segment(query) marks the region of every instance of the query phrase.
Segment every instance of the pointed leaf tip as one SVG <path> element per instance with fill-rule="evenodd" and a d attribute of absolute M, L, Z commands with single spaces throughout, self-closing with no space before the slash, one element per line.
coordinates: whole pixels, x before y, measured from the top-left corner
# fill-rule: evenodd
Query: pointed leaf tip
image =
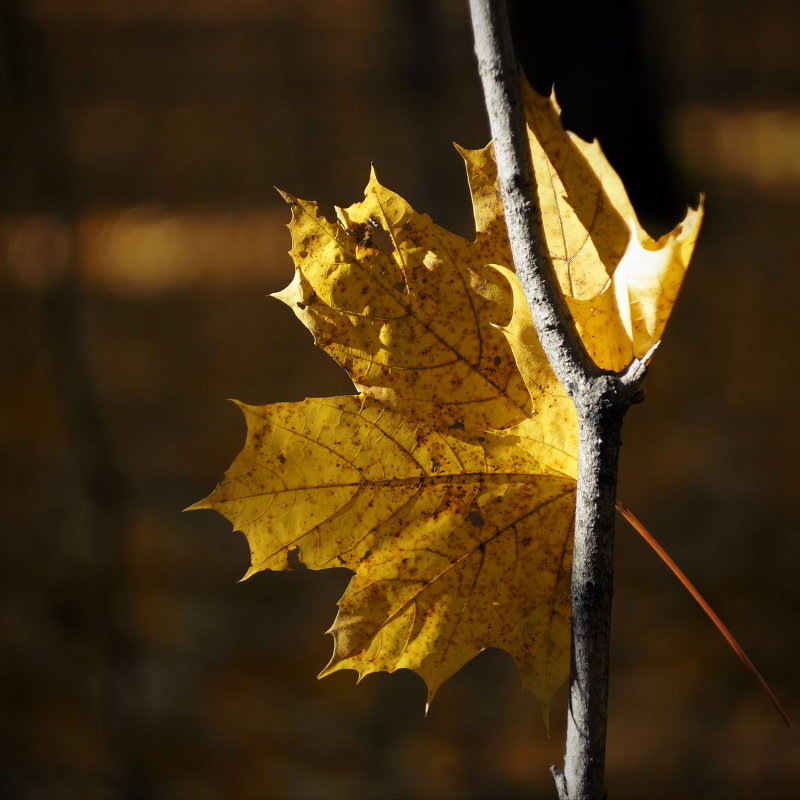
<path fill-rule="evenodd" d="M 287 204 L 291 206 L 297 204 L 297 198 L 289 193 L 277 187 L 273 187 L 276 191 L 283 199 Z"/>
<path fill-rule="evenodd" d="M 366 198 L 371 188 L 373 191 L 377 188 L 382 187 L 377 177 L 377 173 L 375 168 L 374 163 L 370 163 L 370 169 L 369 174 L 368 181 L 365 188 L 365 196 Z"/>

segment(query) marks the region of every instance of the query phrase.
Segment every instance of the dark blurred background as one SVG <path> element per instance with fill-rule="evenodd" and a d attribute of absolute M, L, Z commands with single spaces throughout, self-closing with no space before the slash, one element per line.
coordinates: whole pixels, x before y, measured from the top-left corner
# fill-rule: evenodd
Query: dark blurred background
<path fill-rule="evenodd" d="M 237 585 L 247 565 L 246 543 L 213 513 L 180 513 L 210 491 L 242 444 L 244 425 L 227 396 L 255 403 L 348 393 L 352 386 L 283 305 L 266 297 L 290 280 L 288 213 L 272 185 L 332 207 L 359 200 L 372 161 L 382 181 L 441 223 L 470 238 L 474 232 L 462 164 L 449 142 L 479 148 L 488 138 L 465 1 L 457 0 L 36 0 L 3 0 L 2 27 L 0 229 L 2 524 L 0 635 L 0 796 L 26 798 L 514 798 L 555 796 L 547 767 L 562 757 L 566 693 L 557 695 L 549 740 L 533 698 L 522 692 L 509 656 L 487 651 L 443 687 L 426 720 L 422 682 L 412 673 L 371 676 L 356 688 L 352 671 L 316 681 L 332 647 L 326 631 L 348 576 L 342 571 L 263 574 Z M 520 54 L 533 83 L 544 92 L 555 82 L 567 124 L 585 137 L 599 136 L 653 235 L 667 231 L 703 190 L 708 213 L 685 288 L 648 381 L 648 402 L 632 410 L 626 426 L 620 495 L 650 526 L 737 634 L 792 715 L 800 715 L 798 601 L 798 298 L 800 237 L 800 3 L 789 0 L 611 0 L 602 4 L 512 3 Z M 687 594 L 634 533 L 619 524 L 608 768 L 608 789 L 614 798 L 787 798 L 800 796 L 800 745 Z"/>

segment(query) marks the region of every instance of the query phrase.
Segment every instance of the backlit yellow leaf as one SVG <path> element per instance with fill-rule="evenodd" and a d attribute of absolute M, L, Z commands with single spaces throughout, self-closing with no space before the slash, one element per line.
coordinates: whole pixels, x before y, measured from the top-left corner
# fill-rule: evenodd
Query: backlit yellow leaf
<path fill-rule="evenodd" d="M 555 376 L 545 356 L 534 327 L 530 310 L 519 281 L 510 269 L 495 264 L 494 269 L 506 277 L 513 292 L 513 312 L 509 324 L 502 329 L 512 350 L 518 367 L 531 397 L 535 399 L 532 415 L 505 433 L 519 438 L 521 444 L 549 469 L 577 478 L 578 426 L 577 415 L 574 405 Z"/>
<path fill-rule="evenodd" d="M 336 220 L 320 215 L 315 203 L 284 195 L 290 206 L 294 279 L 277 297 L 291 307 L 316 340 L 351 376 L 359 395 L 242 408 L 248 427 L 246 444 L 213 494 L 193 507 L 217 509 L 248 537 L 253 572 L 290 568 L 292 558 L 312 569 L 345 567 L 354 573 L 331 629 L 336 647 L 323 675 L 348 667 L 360 674 L 410 668 L 427 683 L 429 702 L 442 682 L 485 647 L 501 647 L 513 655 L 525 683 L 546 706 L 569 669 L 569 589 L 577 448 L 577 415 L 544 356 L 512 264 L 491 146 L 477 151 L 463 151 L 475 214 L 476 238 L 473 243 L 442 229 L 371 176 L 362 202 L 336 211 Z M 617 370 L 646 353 L 662 334 L 694 245 L 702 211 L 691 211 L 674 232 L 654 242 L 639 225 L 621 183 L 598 148 L 562 130 L 557 104 L 526 89 L 529 132 L 547 243 L 578 330 L 596 363 Z"/>
<path fill-rule="evenodd" d="M 640 225 L 621 181 L 606 159 L 597 141 L 588 142 L 562 128 L 559 108 L 553 95 L 548 99 L 537 94 L 523 81 L 530 144 L 544 231 L 553 265 L 584 344 L 596 363 L 603 368 L 621 370 L 635 358 L 643 358 L 660 339 L 690 261 L 702 219 L 702 208 L 689 209 L 684 220 L 672 231 L 655 241 Z M 494 253 L 494 263 L 511 266 L 512 260 L 502 215 L 492 144 L 479 151 L 460 150 L 465 159 L 473 202 L 478 242 Z"/>
<path fill-rule="evenodd" d="M 362 675 L 379 670 L 414 669 L 426 680 L 430 699 L 442 682 L 485 646 L 505 647 L 517 660 L 525 681 L 546 703 L 561 680 L 568 647 L 569 577 L 574 480 L 549 470 L 510 438 L 489 434 L 457 437 L 410 420 L 363 395 L 242 408 L 249 426 L 246 445 L 213 494 L 193 508 L 216 508 L 248 536 L 252 561 L 251 571 L 288 568 L 290 550 L 310 569 L 344 566 L 357 573 L 340 602 L 340 611 L 332 629 L 336 651 L 324 674 L 350 667 Z"/>
<path fill-rule="evenodd" d="M 402 198 L 380 185 L 373 171 L 365 191 L 365 200 L 339 212 L 337 223 L 318 216 L 317 205 L 284 195 L 292 207 L 292 254 L 296 268 L 294 281 L 276 296 L 291 307 L 315 337 L 315 342 L 345 368 L 359 390 L 399 411 L 438 425 L 458 425 L 480 429 L 503 428 L 521 421 L 531 413 L 531 401 L 502 333 L 492 323 L 507 323 L 511 312 L 511 294 L 505 281 L 483 266 L 491 260 L 481 253 L 481 248 L 435 225 L 428 216 L 416 213 Z"/>

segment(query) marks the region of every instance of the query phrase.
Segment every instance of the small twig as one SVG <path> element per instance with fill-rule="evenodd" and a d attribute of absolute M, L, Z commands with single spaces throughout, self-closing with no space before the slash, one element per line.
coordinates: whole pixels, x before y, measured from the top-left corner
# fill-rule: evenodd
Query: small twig
<path fill-rule="evenodd" d="M 642 358 L 635 358 L 620 374 L 620 381 L 627 386 L 634 386 L 638 388 L 646 375 L 650 360 L 661 342 L 660 340 L 655 342 Z"/>

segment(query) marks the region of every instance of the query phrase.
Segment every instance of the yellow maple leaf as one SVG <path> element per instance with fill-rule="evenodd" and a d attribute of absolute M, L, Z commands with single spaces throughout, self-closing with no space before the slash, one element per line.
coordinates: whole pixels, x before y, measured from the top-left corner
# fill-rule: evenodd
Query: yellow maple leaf
<path fill-rule="evenodd" d="M 688 210 L 685 219 L 670 232 L 655 240 L 641 227 L 620 178 L 607 161 L 597 141 L 587 142 L 562 127 L 556 96 L 540 97 L 523 79 L 523 90 L 532 158 L 547 247 L 569 307 L 588 353 L 601 368 L 620 371 L 635 358 L 643 358 L 662 336 L 692 254 L 702 219 L 702 207 Z M 497 181 L 493 144 L 475 152 L 458 148 L 466 163 L 473 203 L 478 243 L 493 254 L 493 263 L 511 266 L 512 262 Z"/>
<path fill-rule="evenodd" d="M 357 389 L 400 412 L 411 414 L 432 424 L 480 429 L 501 429 L 522 421 L 531 414 L 531 399 L 503 335 L 496 326 L 510 320 L 511 294 L 507 281 L 483 266 L 488 263 L 480 247 L 435 225 L 429 217 L 415 212 L 400 196 L 380 185 L 373 170 L 362 202 L 338 211 L 337 223 L 317 215 L 317 205 L 283 194 L 293 209 L 291 229 L 296 273 L 291 285 L 275 296 L 290 306 L 314 335 L 315 342 L 347 370 Z M 385 237 L 387 253 L 375 244 L 378 233 Z"/>
<path fill-rule="evenodd" d="M 379 670 L 414 669 L 427 681 L 430 700 L 440 684 L 486 646 L 504 647 L 515 657 L 530 688 L 546 703 L 561 681 L 568 647 L 570 529 L 575 485 L 571 478 L 548 471 L 530 453 L 509 439 L 487 432 L 472 436 L 437 430 L 389 410 L 384 404 L 362 395 L 242 408 L 248 423 L 247 443 L 215 492 L 195 508 L 216 508 L 247 536 L 253 557 L 248 575 L 263 569 L 288 569 L 290 549 L 309 568 L 347 567 L 356 573 L 341 601 L 334 628 L 335 653 L 324 674 L 350 667 L 362 675 Z"/>
<path fill-rule="evenodd" d="M 316 340 L 351 376 L 359 395 L 243 408 L 248 425 L 248 440 L 215 492 L 192 508 L 215 508 L 247 535 L 253 564 L 245 577 L 264 569 L 288 569 L 291 550 L 310 569 L 344 566 L 354 572 L 333 626 L 334 655 L 322 675 L 347 667 L 363 675 L 409 667 L 427 682 L 429 703 L 440 684 L 485 647 L 501 647 L 513 655 L 525 684 L 546 707 L 569 670 L 569 583 L 577 449 L 576 413 L 544 357 L 509 253 L 491 146 L 479 151 L 463 151 L 475 210 L 477 238 L 473 243 L 442 229 L 378 182 L 373 170 L 362 202 L 338 211 L 335 223 L 318 214 L 317 205 L 289 196 L 295 279 L 277 297 L 291 307 Z M 701 214 L 693 211 L 674 232 L 654 243 L 639 226 L 621 183 L 597 147 L 562 131 L 555 101 L 526 92 L 531 144 L 548 246 L 581 336 L 599 366 L 616 369 L 645 354 L 660 336 L 686 268 Z"/>

